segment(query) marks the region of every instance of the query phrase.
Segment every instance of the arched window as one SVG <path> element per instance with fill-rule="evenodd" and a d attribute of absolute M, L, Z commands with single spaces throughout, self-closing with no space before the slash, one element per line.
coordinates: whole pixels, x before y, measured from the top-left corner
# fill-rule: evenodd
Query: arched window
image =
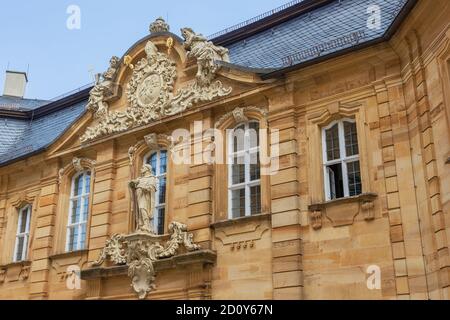
<path fill-rule="evenodd" d="M 228 181 L 228 187 L 229 191 L 228 199 L 229 217 L 230 219 L 252 215 L 261 213 L 261 193 L 260 154 L 259 131 L 259 123 L 256 121 L 250 121 L 239 125 L 232 130 L 228 140 Z"/>
<path fill-rule="evenodd" d="M 154 174 L 159 180 L 159 185 L 155 197 L 156 202 L 155 207 L 155 211 L 153 214 L 153 220 L 154 232 L 157 234 L 164 234 L 165 218 L 166 193 L 167 171 L 167 151 L 161 150 L 152 153 L 146 160 L 146 163 L 151 165 Z"/>
<path fill-rule="evenodd" d="M 345 119 L 331 123 L 328 127 L 323 129 L 323 151 L 326 201 L 345 197 L 360 195 L 362 191 L 360 169 L 358 140 L 356 124 L 354 120 L 350 119 Z"/>
<path fill-rule="evenodd" d="M 71 252 L 85 249 L 86 243 L 86 238 L 87 224 L 89 213 L 90 185 L 91 186 L 91 171 L 84 171 L 74 176 L 72 182 L 69 210 L 69 215 L 67 229 L 66 251 Z"/>
<path fill-rule="evenodd" d="M 14 253 L 14 262 L 26 261 L 27 257 L 29 238 L 30 228 L 31 210 L 31 206 L 27 205 L 20 209 L 18 215 L 18 225 L 17 229 L 15 246 Z"/>

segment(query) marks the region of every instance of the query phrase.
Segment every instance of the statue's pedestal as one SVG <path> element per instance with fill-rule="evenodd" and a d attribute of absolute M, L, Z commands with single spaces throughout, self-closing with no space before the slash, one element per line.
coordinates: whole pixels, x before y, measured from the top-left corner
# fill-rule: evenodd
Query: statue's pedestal
<path fill-rule="evenodd" d="M 122 265 L 126 264 L 128 275 L 131 279 L 131 284 L 140 299 L 144 299 L 148 293 L 155 289 L 156 265 L 160 261 L 180 255 L 179 249 L 182 245 L 187 252 L 196 252 L 200 251 L 200 247 L 194 243 L 192 234 L 187 234 L 187 226 L 177 222 L 172 222 L 169 226 L 170 235 L 156 235 L 148 232 L 138 231 L 127 235 L 117 234 L 107 241 L 105 246 L 98 260 L 92 264 L 94 267 L 102 265 L 105 260 L 109 257 L 111 261 L 118 265 Z"/>

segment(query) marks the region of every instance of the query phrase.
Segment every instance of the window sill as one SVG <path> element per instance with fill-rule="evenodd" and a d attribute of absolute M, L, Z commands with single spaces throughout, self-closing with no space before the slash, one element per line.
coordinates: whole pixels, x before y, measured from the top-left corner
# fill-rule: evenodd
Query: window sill
<path fill-rule="evenodd" d="M 12 262 L 8 264 L 0 266 L 0 269 L 6 269 L 21 266 L 19 267 L 24 267 L 31 266 L 32 261 L 26 260 L 24 261 Z"/>
<path fill-rule="evenodd" d="M 324 216 L 328 218 L 334 227 L 344 226 L 353 224 L 355 219 L 358 214 L 363 213 L 365 220 L 373 220 L 375 217 L 373 207 L 374 207 L 373 202 L 379 196 L 375 193 L 364 193 L 357 196 L 342 198 L 324 202 L 313 204 L 307 207 L 311 212 L 310 216 L 311 224 L 314 229 L 320 229 L 322 226 L 322 217 Z"/>
<path fill-rule="evenodd" d="M 82 249 L 84 250 L 80 250 L 74 251 L 61 253 L 55 254 L 50 256 L 49 259 L 53 261 L 53 260 L 57 260 L 67 258 L 75 257 L 79 257 L 83 255 L 88 254 L 89 250 L 87 249 Z"/>
<path fill-rule="evenodd" d="M 0 266 L 0 284 L 7 282 L 22 281 L 27 280 L 29 277 L 32 262 L 27 260 L 26 261 L 14 262 L 6 265 Z"/>
<path fill-rule="evenodd" d="M 266 213 L 260 213 L 262 214 L 257 214 L 255 215 L 242 217 L 231 219 L 219 221 L 212 224 L 211 223 L 211 228 L 216 229 L 227 227 L 243 223 L 257 221 L 266 220 L 270 220 L 271 215 Z"/>

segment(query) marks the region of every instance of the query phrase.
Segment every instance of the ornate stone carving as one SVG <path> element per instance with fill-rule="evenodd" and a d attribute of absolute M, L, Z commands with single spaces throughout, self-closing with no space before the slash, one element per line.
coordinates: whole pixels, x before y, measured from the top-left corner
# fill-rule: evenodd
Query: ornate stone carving
<path fill-rule="evenodd" d="M 129 184 L 132 196 L 132 200 L 134 205 L 133 209 L 135 218 L 136 231 L 143 232 L 153 233 L 153 214 L 155 206 L 155 195 L 158 183 L 158 178 L 153 175 L 151 166 L 145 163 L 141 171 L 141 177 L 130 182 Z"/>
<path fill-rule="evenodd" d="M 21 272 L 20 270 L 19 279 L 20 280 L 22 281 L 28 279 L 30 274 L 31 267 L 29 266 L 23 266 Z"/>
<path fill-rule="evenodd" d="M 58 173 L 58 181 L 59 185 L 61 183 L 63 178 L 72 167 L 77 173 L 78 173 L 83 171 L 87 169 L 93 170 L 96 164 L 96 162 L 97 161 L 86 158 L 82 158 L 74 157 L 71 163 L 65 167 L 60 169 Z"/>
<path fill-rule="evenodd" d="M 218 119 L 215 124 L 215 128 L 218 128 L 222 126 L 229 118 L 233 117 L 236 122 L 243 122 L 249 120 L 245 113 L 251 112 L 255 112 L 259 113 L 265 120 L 267 117 L 267 110 L 253 106 L 247 106 L 249 107 L 244 107 L 242 108 L 238 107 L 236 108 L 232 111 L 225 114 Z"/>
<path fill-rule="evenodd" d="M 168 32 L 170 31 L 170 27 L 165 21 L 162 17 L 158 17 L 152 24 L 151 22 L 149 29 L 150 33 L 164 32 Z"/>
<path fill-rule="evenodd" d="M 166 116 L 177 114 L 199 103 L 211 101 L 216 98 L 225 96 L 231 93 L 232 88 L 224 88 L 220 81 L 206 83 L 198 78 L 195 82 L 181 89 L 174 94 L 174 83 L 177 77 L 176 64 L 165 54 L 160 52 L 150 40 L 145 47 L 146 58 L 142 58 L 134 67 L 132 77 L 126 90 L 129 105 L 125 112 L 107 112 L 101 115 L 99 124 L 88 128 L 81 138 L 82 143 L 110 134 L 119 133 L 135 127 L 142 126 Z M 214 78 L 216 69 L 207 67 L 201 68 L 202 74 L 208 69 L 209 78 Z M 204 63 L 201 57 L 198 64 Z"/>
<path fill-rule="evenodd" d="M 311 212 L 310 216 L 312 228 L 315 230 L 321 229 L 322 227 L 322 212 L 318 210 L 318 211 Z"/>
<path fill-rule="evenodd" d="M 0 284 L 4 283 L 5 282 L 6 274 L 6 269 L 0 269 Z"/>
<path fill-rule="evenodd" d="M 154 264 L 157 260 L 176 256 L 181 245 L 183 245 L 187 251 L 195 251 L 200 249 L 199 245 L 193 244 L 192 235 L 187 233 L 187 226 L 177 222 L 172 222 L 169 226 L 169 233 L 172 235 L 165 245 L 159 244 L 164 240 L 164 236 L 158 236 L 145 232 L 138 232 L 128 235 L 114 235 L 107 243 L 98 260 L 91 265 L 96 266 L 100 266 L 109 257 L 112 262 L 116 264 L 126 264 L 128 267 L 128 275 L 131 279 L 133 289 L 138 295 L 139 299 L 145 299 L 148 293 L 156 288 L 154 283 L 156 275 Z"/>
<path fill-rule="evenodd" d="M 110 66 L 107 71 L 98 77 L 95 85 L 93 89 L 91 90 L 89 99 L 86 108 L 92 112 L 93 112 L 95 117 L 99 118 L 103 116 L 108 112 L 109 106 L 105 99 L 107 96 L 112 94 L 113 84 L 113 80 L 117 71 L 120 61 L 119 57 L 113 56 L 110 61 Z"/>
<path fill-rule="evenodd" d="M 229 62 L 229 50 L 220 46 L 215 46 L 212 42 L 208 41 L 203 35 L 197 34 L 190 28 L 184 28 L 180 30 L 185 40 L 184 46 L 188 53 L 188 57 L 193 57 L 197 59 L 198 69 L 197 76 L 197 80 L 200 85 L 205 86 L 210 85 L 220 67 L 215 61 L 224 61 Z"/>
<path fill-rule="evenodd" d="M 245 122 L 249 120 L 248 119 L 245 115 L 244 109 L 242 108 L 237 108 L 232 111 L 234 119 L 237 123 L 241 122 Z"/>
<path fill-rule="evenodd" d="M 361 207 L 363 214 L 365 220 L 368 221 L 375 219 L 375 214 L 373 209 L 374 207 L 374 203 L 369 201 L 368 201 L 361 204 Z"/>

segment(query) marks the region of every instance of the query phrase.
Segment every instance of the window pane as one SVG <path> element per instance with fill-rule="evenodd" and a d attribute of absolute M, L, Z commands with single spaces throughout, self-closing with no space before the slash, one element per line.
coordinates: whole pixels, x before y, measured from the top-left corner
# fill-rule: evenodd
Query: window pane
<path fill-rule="evenodd" d="M 77 200 L 72 200 L 72 210 L 70 220 L 70 224 L 73 224 L 79 222 L 80 216 L 80 200 L 76 199 Z"/>
<path fill-rule="evenodd" d="M 82 183 L 83 175 L 79 175 L 75 180 L 74 185 L 73 195 L 76 196 L 81 195 L 82 193 L 83 184 Z"/>
<path fill-rule="evenodd" d="M 250 154 L 250 180 L 252 181 L 261 179 L 260 178 L 260 161 L 259 152 L 254 153 Z"/>
<path fill-rule="evenodd" d="M 19 220 L 20 224 L 18 230 L 19 233 L 23 233 L 27 232 L 26 228 L 27 220 L 27 216 L 28 210 L 26 209 L 22 209 L 20 212 L 20 218 Z"/>
<path fill-rule="evenodd" d="M 245 132 L 245 125 L 241 125 L 234 130 L 233 135 L 233 152 L 236 152 L 244 150 Z"/>
<path fill-rule="evenodd" d="M 166 177 L 160 177 L 159 180 L 159 199 L 155 200 L 157 201 L 157 204 L 164 204 L 166 201 Z"/>
<path fill-rule="evenodd" d="M 255 122 L 251 122 L 249 125 L 249 130 L 248 134 L 249 138 L 249 144 L 250 148 L 254 148 L 259 146 L 259 123 Z"/>
<path fill-rule="evenodd" d="M 167 171 L 167 151 L 161 151 L 160 154 L 160 174 L 165 174 Z"/>
<path fill-rule="evenodd" d="M 344 191 L 343 184 L 342 167 L 341 163 L 333 165 L 327 167 L 328 179 L 330 194 L 330 199 L 335 199 L 344 197 Z"/>
<path fill-rule="evenodd" d="M 85 196 L 87 197 L 84 197 L 84 203 L 83 216 L 83 220 L 81 221 L 86 221 L 88 220 L 89 204 L 89 196 Z"/>
<path fill-rule="evenodd" d="M 241 189 L 239 190 L 232 190 L 231 200 L 232 204 L 232 216 L 233 218 L 244 217 L 245 215 L 245 189 Z"/>
<path fill-rule="evenodd" d="M 91 174 L 92 173 L 88 172 L 85 175 L 85 193 L 89 193 L 90 192 L 90 188 Z"/>
<path fill-rule="evenodd" d="M 68 229 L 69 234 L 68 239 L 68 251 L 74 251 L 76 248 L 76 244 L 78 233 L 78 228 L 76 227 L 72 227 Z"/>
<path fill-rule="evenodd" d="M 24 247 L 25 238 L 22 236 L 18 237 L 17 238 L 17 250 L 16 254 L 15 261 L 21 261 L 22 259 L 22 258 Z"/>
<path fill-rule="evenodd" d="M 353 196 L 361 194 L 361 186 L 360 169 L 360 165 L 359 161 L 354 161 L 356 162 L 351 162 L 347 164 L 348 177 L 349 189 L 349 196 Z"/>
<path fill-rule="evenodd" d="M 77 250 L 81 250 L 85 248 L 86 238 L 86 224 L 83 224 L 81 225 L 80 226 L 81 237 L 80 242 L 80 246 L 75 249 Z"/>
<path fill-rule="evenodd" d="M 326 150 L 328 162 L 329 161 L 341 158 L 340 157 L 339 138 L 338 129 L 338 123 L 331 128 L 325 131 L 326 139 Z"/>
<path fill-rule="evenodd" d="M 245 181 L 245 157 L 243 156 L 235 156 L 233 160 L 232 171 L 232 184 L 237 184 L 246 182 Z"/>
<path fill-rule="evenodd" d="M 261 188 L 259 185 L 250 188 L 250 201 L 251 201 L 250 205 L 251 209 L 251 214 L 257 214 L 261 213 Z"/>
<path fill-rule="evenodd" d="M 159 154 L 155 153 L 150 157 L 149 162 L 150 166 L 151 164 L 152 170 L 153 175 L 156 175 L 157 173 L 157 161 L 158 155 Z"/>
<path fill-rule="evenodd" d="M 345 141 L 346 149 L 346 153 L 347 157 L 359 154 L 358 147 L 357 132 L 356 127 L 356 123 L 344 122 L 344 129 Z"/>
<path fill-rule="evenodd" d="M 157 224 L 156 228 L 157 234 L 164 234 L 164 230 L 165 212 L 165 208 L 159 208 L 157 211 L 158 218 L 157 219 Z"/>

